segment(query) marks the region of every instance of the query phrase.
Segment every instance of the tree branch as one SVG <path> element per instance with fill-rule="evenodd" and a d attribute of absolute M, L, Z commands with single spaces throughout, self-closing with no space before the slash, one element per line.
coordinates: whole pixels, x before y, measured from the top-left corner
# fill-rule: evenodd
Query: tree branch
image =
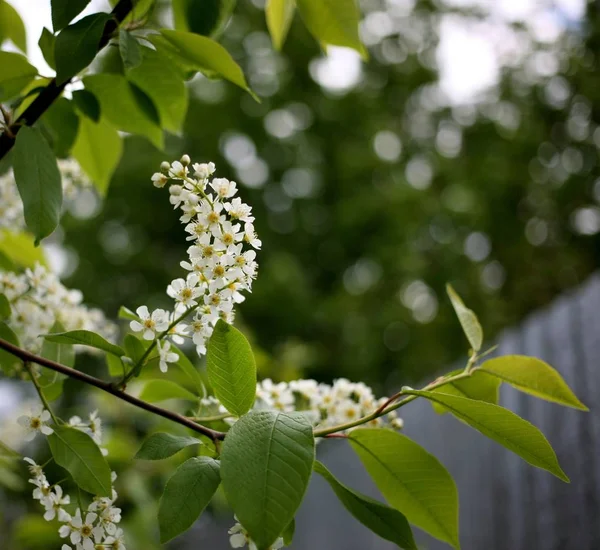
<path fill-rule="evenodd" d="M 34 363 L 65 375 L 100 389 L 125 401 L 137 407 L 165 418 L 182 425 L 215 441 L 223 440 L 226 434 L 198 424 L 190 419 L 179 414 L 157 406 L 139 399 L 120 390 L 112 384 L 48 359 L 38 356 L 20 348 L 4 340 L 0 339 L 0 348 L 19 358 L 26 363 Z"/>
<path fill-rule="evenodd" d="M 28 107 L 0 136 L 0 161 L 11 150 L 15 142 L 16 135 L 23 125 L 32 126 L 62 93 L 67 84 L 71 83 L 70 79 L 58 85 L 54 77 Z M 112 17 L 106 24 L 98 47 L 98 51 L 104 48 L 108 43 L 113 33 L 133 9 L 133 0 L 120 0 L 111 12 Z"/>

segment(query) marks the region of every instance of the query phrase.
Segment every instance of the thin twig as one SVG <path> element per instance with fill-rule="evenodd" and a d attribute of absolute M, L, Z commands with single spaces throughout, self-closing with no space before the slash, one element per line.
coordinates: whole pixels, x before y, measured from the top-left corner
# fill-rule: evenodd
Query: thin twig
<path fill-rule="evenodd" d="M 170 420 L 208 437 L 215 442 L 225 438 L 225 433 L 217 431 L 196 423 L 188 418 L 179 414 L 144 401 L 122 391 L 112 384 L 82 372 L 45 358 L 36 355 L 20 348 L 0 338 L 0 348 L 23 360 L 26 363 L 34 363 L 70 377 L 92 386 L 96 387 L 129 403 L 137 407 Z"/>

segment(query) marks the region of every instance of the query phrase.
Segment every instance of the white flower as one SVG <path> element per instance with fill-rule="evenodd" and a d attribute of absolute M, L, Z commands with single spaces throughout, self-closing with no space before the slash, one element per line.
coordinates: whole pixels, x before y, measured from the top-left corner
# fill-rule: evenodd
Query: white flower
<path fill-rule="evenodd" d="M 235 195 L 237 191 L 236 183 L 228 180 L 224 178 L 214 178 L 210 184 L 219 197 L 224 198 L 229 198 Z"/>
<path fill-rule="evenodd" d="M 46 507 L 51 501 L 51 488 L 45 477 L 46 476 L 28 481 L 37 487 L 34 490 L 32 496 L 34 499 L 39 501 L 42 506 Z"/>
<path fill-rule="evenodd" d="M 194 172 L 195 177 L 201 180 L 205 180 L 211 175 L 215 172 L 215 165 L 212 161 L 208 163 L 203 163 L 201 164 L 197 163 L 193 164 Z"/>
<path fill-rule="evenodd" d="M 244 238 L 245 242 L 249 243 L 252 247 L 256 249 L 260 249 L 263 243 L 257 237 L 254 229 L 254 225 L 251 223 L 245 223 Z"/>
<path fill-rule="evenodd" d="M 170 345 L 171 345 L 169 341 L 165 341 L 161 346 L 160 342 L 158 345 L 159 355 L 159 367 L 162 372 L 167 372 L 168 368 L 168 363 L 174 363 L 178 361 L 179 357 L 177 353 L 170 351 Z"/>
<path fill-rule="evenodd" d="M 253 222 L 254 218 L 251 214 L 253 209 L 248 205 L 242 202 L 242 200 L 238 197 L 233 199 L 230 203 L 225 203 L 224 206 L 225 210 L 227 211 L 231 218 L 242 221 L 247 222 Z"/>
<path fill-rule="evenodd" d="M 203 293 L 202 289 L 198 287 L 199 278 L 197 274 L 193 273 L 188 275 L 186 280 L 181 278 L 173 280 L 167 288 L 167 294 L 179 303 L 187 308 L 196 305 L 197 303 L 195 299 Z"/>
<path fill-rule="evenodd" d="M 151 179 L 155 187 L 160 188 L 164 187 L 164 186 L 168 181 L 168 177 L 164 174 L 157 172 L 158 173 L 154 173 Z"/>
<path fill-rule="evenodd" d="M 38 465 L 34 460 L 28 457 L 24 457 L 24 461 L 28 462 L 29 465 L 28 468 L 31 474 L 36 480 L 41 478 L 46 479 L 43 471 L 42 466 Z"/>
<path fill-rule="evenodd" d="M 244 527 L 238 522 L 236 517 L 234 516 L 236 523 L 233 527 L 229 529 L 228 533 L 230 536 L 230 544 L 232 548 L 241 548 L 248 544 L 250 550 L 257 550 L 257 546 L 250 538 Z M 279 537 L 270 547 L 270 550 L 278 550 L 284 547 L 283 537 Z"/>
<path fill-rule="evenodd" d="M 126 550 L 124 537 L 124 533 L 122 529 L 116 529 L 115 533 L 105 539 L 104 543 L 108 546 L 113 550 Z"/>
<path fill-rule="evenodd" d="M 46 425 L 51 418 L 50 412 L 40 407 L 31 412 L 30 416 L 25 415 L 18 417 L 17 422 L 26 429 L 26 434 L 25 439 L 28 441 L 32 441 L 38 432 L 44 435 L 49 435 L 53 433 L 53 429 Z"/>
<path fill-rule="evenodd" d="M 131 329 L 135 332 L 143 332 L 143 338 L 147 340 L 153 340 L 156 334 L 164 331 L 168 328 L 169 324 L 168 316 L 167 312 L 161 309 L 156 309 L 150 314 L 147 306 L 141 306 L 137 308 L 136 313 L 140 319 L 141 323 L 137 321 L 131 321 L 130 324 Z"/>
<path fill-rule="evenodd" d="M 82 520 L 81 511 L 78 509 L 75 516 L 71 520 L 69 525 L 71 530 L 70 533 L 70 538 L 71 542 L 84 550 L 94 550 L 94 539 L 99 541 L 103 537 L 104 532 L 101 526 L 93 526 L 98 516 L 92 512 L 87 513 L 85 517 L 85 521 Z"/>
<path fill-rule="evenodd" d="M 63 490 L 59 485 L 55 485 L 54 492 L 50 494 L 50 498 L 45 505 L 46 510 L 44 516 L 44 520 L 50 521 L 57 517 L 60 522 L 67 522 L 71 520 L 71 516 L 64 510 L 63 506 L 70 504 L 70 499 L 69 495 L 63 495 Z"/>
<path fill-rule="evenodd" d="M 188 172 L 188 168 L 179 161 L 174 161 L 171 165 L 169 172 L 169 176 L 176 179 L 183 179 L 187 177 Z"/>

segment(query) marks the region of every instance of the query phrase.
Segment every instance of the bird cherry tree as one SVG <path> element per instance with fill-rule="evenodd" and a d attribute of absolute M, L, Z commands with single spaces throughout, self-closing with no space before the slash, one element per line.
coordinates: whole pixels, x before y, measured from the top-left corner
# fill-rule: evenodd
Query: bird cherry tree
<path fill-rule="evenodd" d="M 120 328 L 97 309 L 85 307 L 81 292 L 66 288 L 44 264 L 36 246 L 57 228 L 64 203 L 89 184 L 104 194 L 122 151 L 122 132 L 141 135 L 162 148 L 165 130 L 180 131 L 187 105 L 186 81 L 199 72 L 228 80 L 252 93 L 239 66 L 216 40 L 235 6 L 228 0 L 216 0 L 203 6 L 181 0 L 172 0 L 175 28 L 157 28 L 152 0 L 118 0 L 111 13 L 94 13 L 78 18 L 88 0 L 52 0 L 52 30 L 44 29 L 38 44 L 56 77 L 41 77 L 23 54 L 0 50 L 1 155 L 11 167 L 0 179 L 0 229 L 4 232 L 1 253 L 14 261 L 0 273 L 0 365 L 6 377 L 28 377 L 39 396 L 39 407 L 18 419 L 25 439 L 44 438 L 51 457 L 44 465 L 25 457 L 39 510 L 65 540 L 61 550 L 125 549 L 127 534 L 120 528 L 121 510 L 102 437 L 102 423 L 98 411 L 81 411 L 81 415 L 62 419 L 53 409 L 67 377 L 184 427 L 184 431 L 150 433 L 135 456 L 138 461 L 163 460 L 191 448 L 194 455 L 175 468 L 160 499 L 158 515 L 161 542 L 167 542 L 191 527 L 221 487 L 236 520 L 229 531 L 231 546 L 267 550 L 290 545 L 294 534 L 294 518 L 314 471 L 325 479 L 350 514 L 378 535 L 405 549 L 416 549 L 411 524 L 459 549 L 457 489 L 449 473 L 436 458 L 401 432 L 403 425 L 397 411 L 417 399 L 429 400 L 437 412 L 451 414 L 535 465 L 568 482 L 550 445 L 538 428 L 497 404 L 501 382 L 560 405 L 587 410 L 554 369 L 539 359 L 517 355 L 489 358 L 478 319 L 450 286 L 447 292 L 470 346 L 466 365 L 417 389 L 405 386 L 391 396 L 377 397 L 365 383 L 338 379 L 330 385 L 306 379 L 279 383 L 257 379 L 256 362 L 249 342 L 234 325 L 235 307 L 248 298 L 259 272 L 257 260 L 262 244 L 255 230 L 252 207 L 244 202 L 234 181 L 217 176 L 213 162 L 193 162 L 186 153 L 178 160 L 163 162 L 151 178 L 157 200 L 169 200 L 183 226 L 181 235 L 190 245 L 173 280 L 165 288 L 173 307 L 151 311 L 145 304 L 125 304 L 117 314 L 126 323 Z M 276 48 L 281 48 L 296 10 L 320 44 L 351 47 L 366 55 L 358 37 L 358 11 L 353 0 L 267 0 L 266 21 Z M 386 501 L 373 500 L 340 482 L 315 456 L 317 443 L 325 438 L 348 441 Z M 105 357 L 109 376 L 102 380 L 74 366 L 78 353 L 94 353 Z M 24 51 L 24 28 L 16 11 L 6 2 L 0 3 L 0 16 L 12 21 L 6 37 Z M 119 48 L 123 66 L 117 73 L 88 68 L 109 44 Z M 183 412 L 156 406 L 157 398 L 188 398 L 195 405 Z M 132 384 L 151 369 L 161 378 L 147 381 L 140 395 L 131 391 Z M 64 470 L 65 480 L 48 479 L 49 462 Z M 22 258 L 41 260 L 28 268 Z M 185 381 L 171 375 L 178 369 Z"/>

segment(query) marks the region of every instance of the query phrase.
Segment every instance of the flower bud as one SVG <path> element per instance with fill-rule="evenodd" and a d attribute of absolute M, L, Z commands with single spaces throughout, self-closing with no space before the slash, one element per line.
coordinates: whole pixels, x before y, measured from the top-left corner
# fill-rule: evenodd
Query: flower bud
<path fill-rule="evenodd" d="M 170 166 L 169 162 L 165 161 L 163 161 L 160 166 L 161 171 L 165 173 L 168 173 Z"/>
<path fill-rule="evenodd" d="M 190 156 L 186 154 L 181 157 L 180 161 L 184 166 L 188 166 L 191 162 Z"/>

